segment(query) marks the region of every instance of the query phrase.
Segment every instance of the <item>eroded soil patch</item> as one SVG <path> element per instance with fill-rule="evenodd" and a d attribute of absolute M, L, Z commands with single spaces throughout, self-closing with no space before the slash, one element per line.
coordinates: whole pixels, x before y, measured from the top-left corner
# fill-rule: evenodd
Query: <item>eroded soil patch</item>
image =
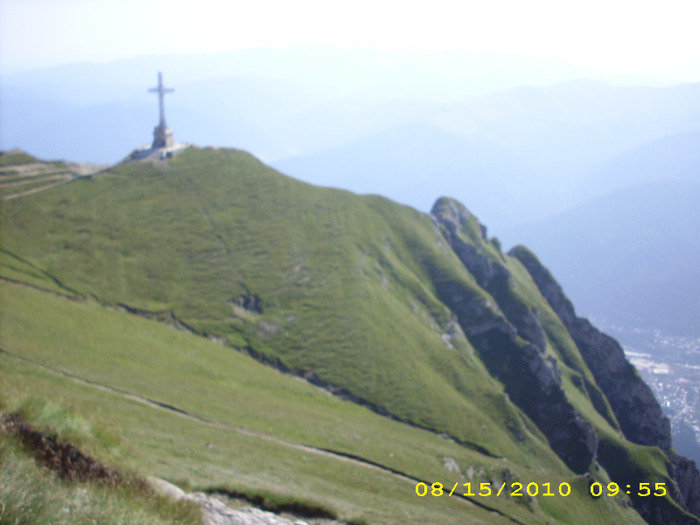
<path fill-rule="evenodd" d="M 48 468 L 57 472 L 61 478 L 81 482 L 90 481 L 107 484 L 146 484 L 140 480 L 126 480 L 122 474 L 81 451 L 71 443 L 58 440 L 56 435 L 44 433 L 36 429 L 26 422 L 21 413 L 17 412 L 0 417 L 0 432 L 17 437 L 24 447 L 30 451 L 36 459 Z"/>

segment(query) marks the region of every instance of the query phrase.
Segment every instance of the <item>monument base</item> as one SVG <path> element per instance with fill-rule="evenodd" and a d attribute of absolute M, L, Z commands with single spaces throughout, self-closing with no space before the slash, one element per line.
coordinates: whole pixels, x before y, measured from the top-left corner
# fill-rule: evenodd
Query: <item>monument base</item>
<path fill-rule="evenodd" d="M 166 128 L 159 125 L 154 128 L 154 139 L 151 147 L 152 149 L 169 148 L 175 145 L 175 143 L 172 130 Z"/>
<path fill-rule="evenodd" d="M 150 145 L 146 145 L 139 148 L 132 152 L 131 154 L 125 161 L 145 159 L 145 158 L 158 159 L 166 159 L 174 156 L 190 146 L 190 143 L 177 143 L 173 142 L 169 147 L 161 147 L 155 148 Z"/>

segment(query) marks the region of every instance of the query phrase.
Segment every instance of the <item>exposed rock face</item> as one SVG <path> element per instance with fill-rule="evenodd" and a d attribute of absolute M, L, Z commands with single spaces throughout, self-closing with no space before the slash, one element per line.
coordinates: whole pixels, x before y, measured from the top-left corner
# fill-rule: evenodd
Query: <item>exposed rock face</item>
<path fill-rule="evenodd" d="M 694 461 L 674 453 L 670 452 L 668 455 L 670 460 L 673 473 L 681 493 L 681 502 L 688 511 L 700 517 L 700 474 L 697 466 Z"/>
<path fill-rule="evenodd" d="M 651 390 L 624 356 L 624 352 L 617 341 L 599 331 L 586 320 L 576 316 L 573 306 L 551 274 L 532 253 L 523 247 L 516 247 L 510 251 L 510 255 L 516 258 L 526 267 L 542 294 L 562 321 L 574 340 L 583 358 L 609 402 L 627 439 L 640 444 L 657 446 L 667 450 L 671 445 L 671 433 L 669 420 L 663 413 Z"/>
<path fill-rule="evenodd" d="M 511 400 L 527 414 L 547 437 L 553 450 L 574 472 L 582 473 L 587 470 L 597 451 L 598 439 L 592 426 L 582 418 L 568 401 L 561 386 L 561 376 L 554 357 L 544 355 L 533 344 L 517 342 L 512 333 L 494 329 L 476 334 L 465 329 L 468 336 L 481 351 L 481 357 L 491 373 L 502 381 Z M 469 320 L 461 318 L 464 326 L 469 324 Z"/>
<path fill-rule="evenodd" d="M 480 241 L 487 242 L 486 228 L 461 205 L 454 200 L 443 198 L 437 201 L 432 210 L 432 215 L 442 228 L 443 233 L 454 251 L 468 270 L 473 275 L 480 287 L 488 291 L 494 298 L 510 323 L 516 328 L 518 335 L 527 340 L 543 351 L 546 345 L 544 332 L 539 321 L 537 312 L 533 312 L 513 298 L 510 271 L 502 264 L 496 263 L 474 244 L 465 241 L 464 237 L 474 236 L 476 229 Z M 464 231 L 471 228 L 471 232 Z"/>
<path fill-rule="evenodd" d="M 514 293 L 510 273 L 500 252 L 495 253 L 486 236 L 486 229 L 459 203 L 450 199 L 440 199 L 433 207 L 432 216 L 446 240 L 479 286 L 490 294 L 496 305 L 486 300 L 476 300 L 463 283 L 444 282 L 438 283 L 438 294 L 457 316 L 465 334 L 479 350 L 480 356 L 490 373 L 502 381 L 510 398 L 533 420 L 547 437 L 552 448 L 574 472 L 584 473 L 599 453 L 602 464 L 614 468 L 619 453 L 612 444 L 600 443 L 594 429 L 566 399 L 556 359 L 545 354 L 546 340 L 538 312 L 530 310 Z M 657 446 L 665 450 L 669 461 L 669 473 L 677 482 L 678 490 L 668 490 L 683 509 L 700 517 L 700 476 L 694 462 L 675 454 L 671 449 L 670 424 L 649 388 L 626 358 L 618 342 L 594 328 L 587 320 L 578 318 L 572 305 L 552 276 L 526 248 L 516 247 L 509 254 L 525 266 L 539 290 L 569 332 L 628 440 L 643 445 Z M 648 498 L 633 498 L 634 507 L 650 523 L 678 524 L 697 523 L 696 518 Z M 582 377 L 576 387 L 587 393 L 599 412 L 605 416 L 605 401 L 597 389 Z"/>
<path fill-rule="evenodd" d="M 463 206 L 451 199 L 440 199 L 433 208 L 432 213 L 444 236 L 458 257 L 480 286 L 489 292 L 498 304 L 500 311 L 488 303 L 477 301 L 459 283 L 441 282 L 437 291 L 441 298 L 455 313 L 464 332 L 479 350 L 481 357 L 491 373 L 504 383 L 509 396 L 538 426 L 546 435 L 553 449 L 572 470 L 579 473 L 585 472 L 596 455 L 598 439 L 592 426 L 580 416 L 574 407 L 569 403 L 561 386 L 561 377 L 555 358 L 544 355 L 545 343 L 544 333 L 535 315 L 513 299 L 510 284 L 510 275 L 507 268 L 480 250 L 481 241 L 485 240 L 485 230 Z"/>
<path fill-rule="evenodd" d="M 234 304 L 247 310 L 256 313 L 262 313 L 263 309 L 262 300 L 256 295 L 249 293 L 240 296 L 233 301 Z"/>
<path fill-rule="evenodd" d="M 617 341 L 599 331 L 586 320 L 577 317 L 573 306 L 551 274 L 529 250 L 519 245 L 508 253 L 519 260 L 527 269 L 543 295 L 567 328 L 595 379 L 607 398 L 624 434 L 628 440 L 644 445 L 658 446 L 664 450 L 669 460 L 669 473 L 676 481 L 680 494 L 671 492 L 673 497 L 683 508 L 696 516 L 700 516 L 700 474 L 695 463 L 671 450 L 671 433 L 669 420 L 663 413 L 651 390 L 624 356 L 624 352 Z M 695 519 L 688 517 L 687 521 L 680 521 L 662 513 L 668 511 L 648 500 L 637 500 L 634 507 L 649 521 L 656 523 L 698 523 Z"/>

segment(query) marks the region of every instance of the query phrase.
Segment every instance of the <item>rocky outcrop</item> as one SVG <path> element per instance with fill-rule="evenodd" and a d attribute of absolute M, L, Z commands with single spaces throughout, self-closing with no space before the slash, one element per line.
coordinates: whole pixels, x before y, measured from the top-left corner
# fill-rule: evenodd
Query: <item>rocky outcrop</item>
<path fill-rule="evenodd" d="M 667 454 L 669 458 L 672 472 L 678 486 L 680 493 L 680 502 L 685 509 L 697 516 L 700 516 L 700 473 L 697 466 L 694 461 L 679 455 L 672 451 Z"/>
<path fill-rule="evenodd" d="M 232 300 L 232 303 L 237 306 L 243 308 L 248 311 L 260 314 L 263 312 L 263 304 L 261 299 L 256 295 L 249 292 L 248 293 L 241 295 L 234 300 Z"/>
<path fill-rule="evenodd" d="M 489 257 L 483 248 L 488 241 L 485 227 L 459 203 L 451 199 L 441 198 L 435 204 L 431 212 L 453 250 L 463 264 L 474 277 L 478 285 L 485 290 L 495 299 L 508 321 L 516 330 L 518 335 L 533 344 L 543 352 L 546 345 L 545 335 L 536 311 L 532 311 L 514 296 L 510 272 L 502 263 Z M 477 243 L 468 242 L 476 237 Z"/>
<path fill-rule="evenodd" d="M 509 254 L 519 260 L 529 272 L 540 291 L 568 330 L 598 385 L 606 396 L 625 436 L 631 441 L 644 445 L 658 446 L 667 450 L 671 445 L 671 433 L 669 420 L 663 413 L 651 390 L 627 360 L 621 347 L 617 341 L 593 327 L 588 320 L 577 317 L 573 306 L 551 274 L 530 251 L 520 245 L 512 249 Z"/>
<path fill-rule="evenodd" d="M 556 359 L 544 354 L 545 344 L 544 332 L 535 315 L 514 298 L 510 283 L 511 277 L 506 267 L 485 252 L 483 244 L 487 232 L 462 205 L 450 199 L 442 198 L 434 205 L 432 214 L 444 237 L 480 287 L 486 290 L 496 301 L 498 308 L 484 300 L 473 297 L 462 283 L 443 281 L 437 284 L 437 291 L 442 301 L 456 314 L 463 331 L 479 352 L 490 373 L 502 381 L 511 400 L 529 416 L 547 437 L 552 448 L 573 471 L 581 473 L 587 470 L 596 454 L 598 439 L 593 428 L 567 400 L 561 385 L 561 378 Z"/>
<path fill-rule="evenodd" d="M 586 472 L 597 452 L 598 439 L 593 427 L 585 421 L 567 399 L 561 385 L 561 376 L 555 359 L 542 353 L 534 345 L 517 341 L 511 333 L 495 329 L 476 333 L 468 329 L 470 322 L 468 318 L 461 318 L 465 332 L 473 343 L 479 350 L 481 357 L 491 374 L 503 382 L 509 398 L 527 414 L 547 437 L 551 447 L 557 454 L 574 472 L 581 473 Z"/>
<path fill-rule="evenodd" d="M 593 428 L 565 398 L 556 359 L 544 354 L 546 340 L 537 312 L 529 309 L 514 293 L 510 273 L 489 245 L 485 228 L 459 203 L 450 199 L 440 199 L 432 209 L 434 221 L 455 253 L 480 287 L 488 292 L 497 305 L 475 300 L 457 283 L 441 283 L 438 289 L 439 296 L 456 314 L 464 332 L 479 352 L 490 373 L 503 382 L 510 399 L 532 419 L 547 437 L 552 448 L 573 471 L 581 473 L 586 471 L 598 451 L 598 438 Z M 670 425 L 650 389 L 627 360 L 619 343 L 576 315 L 573 306 L 552 276 L 526 248 L 516 247 L 508 253 L 524 265 L 541 293 L 564 324 L 601 391 L 606 398 L 625 436 L 632 442 L 664 448 L 669 459 L 668 473 L 676 480 L 678 488 L 672 495 L 681 508 L 696 515 L 700 506 L 700 477 L 694 463 L 672 452 Z M 667 503 L 643 498 L 632 499 L 635 507 L 649 523 L 697 523 L 696 519 Z M 585 391 L 598 411 L 605 415 L 605 401 L 594 386 L 581 377 L 577 388 Z M 600 461 L 615 471 L 616 458 L 623 452 L 610 443 L 601 443 Z"/>
<path fill-rule="evenodd" d="M 607 398 L 625 436 L 630 441 L 644 445 L 657 446 L 664 450 L 669 461 L 668 468 L 669 475 L 676 480 L 678 491 L 671 491 L 671 495 L 684 510 L 700 517 L 700 475 L 694 462 L 675 453 L 671 448 L 671 433 L 669 420 L 663 413 L 651 390 L 627 360 L 619 343 L 611 337 L 602 333 L 587 320 L 577 317 L 572 304 L 551 274 L 530 251 L 519 245 L 508 253 L 519 260 L 529 272 L 540 291 L 568 330 L 597 383 Z M 636 510 L 651 523 L 697 523 L 696 518 L 680 518 L 667 508 L 649 499 L 634 500 Z M 602 464 L 615 462 L 615 452 L 600 451 Z"/>

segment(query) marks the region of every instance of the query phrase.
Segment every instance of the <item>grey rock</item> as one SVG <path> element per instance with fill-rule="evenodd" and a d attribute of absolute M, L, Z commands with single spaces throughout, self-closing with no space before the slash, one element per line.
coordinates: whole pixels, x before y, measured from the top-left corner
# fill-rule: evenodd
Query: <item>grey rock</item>
<path fill-rule="evenodd" d="M 680 492 L 679 502 L 686 510 L 700 517 L 700 474 L 696 462 L 672 452 L 668 454 L 671 464 L 671 468 Z"/>
<path fill-rule="evenodd" d="M 437 284 L 437 292 L 441 299 L 456 315 L 462 329 L 479 353 L 489 372 L 504 383 L 509 398 L 534 421 L 547 437 L 552 448 L 573 471 L 584 473 L 596 455 L 598 439 L 592 425 L 582 418 L 568 400 L 561 386 L 561 376 L 555 359 L 544 354 L 545 336 L 536 313 L 532 312 L 516 298 L 512 290 L 510 273 L 503 263 L 485 249 L 486 231 L 461 204 L 451 199 L 441 198 L 434 206 L 432 212 L 434 222 L 451 248 L 481 288 L 488 292 L 498 304 L 492 304 L 474 295 L 465 285 L 456 281 L 442 280 Z"/>
<path fill-rule="evenodd" d="M 595 328 L 588 320 L 577 317 L 572 304 L 552 275 L 529 250 L 519 245 L 508 252 L 526 267 L 542 294 L 567 328 L 596 382 L 607 398 L 625 436 L 630 441 L 644 445 L 657 446 L 664 450 L 669 461 L 668 467 L 669 473 L 676 481 L 678 491 L 669 488 L 671 495 L 681 507 L 700 518 L 700 475 L 694 462 L 675 453 L 671 448 L 671 436 L 670 423 L 650 389 L 624 355 L 622 348 L 616 340 Z M 634 500 L 636 510 L 650 523 L 679 524 L 698 523 L 697 518 L 681 516 L 650 498 Z"/>
<path fill-rule="evenodd" d="M 295 520 L 288 519 L 270 512 L 265 511 L 255 508 L 232 509 L 215 497 L 202 493 L 194 493 L 186 496 L 187 499 L 196 503 L 202 507 L 204 514 L 204 521 L 206 525 L 310 525 L 306 521 L 294 519 Z"/>
<path fill-rule="evenodd" d="M 295 519 L 289 519 L 276 514 L 252 507 L 237 509 L 233 509 L 216 497 L 201 492 L 193 493 L 186 493 L 178 487 L 160 478 L 149 478 L 149 482 L 154 489 L 161 494 L 171 497 L 177 500 L 185 500 L 195 502 L 203 509 L 203 522 L 207 525 L 310 525 L 306 521 Z"/>
<path fill-rule="evenodd" d="M 486 228 L 459 203 L 450 199 L 442 198 L 433 206 L 432 214 L 449 244 L 464 266 L 474 277 L 478 285 L 489 293 L 496 301 L 510 323 L 521 337 L 527 340 L 544 352 L 546 341 L 544 331 L 539 321 L 539 313 L 530 310 L 517 299 L 512 289 L 510 272 L 501 261 L 492 259 L 483 248 L 483 244 L 486 240 Z M 479 231 L 481 235 L 474 235 L 474 231 Z"/>
<path fill-rule="evenodd" d="M 545 268 L 533 254 L 523 247 L 516 247 L 510 251 L 510 255 L 516 258 L 525 266 L 542 294 L 565 325 L 597 383 L 607 398 L 625 436 L 631 441 L 644 445 L 658 446 L 667 450 L 671 445 L 671 433 L 669 420 L 663 413 L 651 390 L 624 356 L 624 352 L 617 341 L 596 329 L 588 320 L 577 317 L 573 306 L 549 271 Z"/>
<path fill-rule="evenodd" d="M 234 304 L 247 310 L 258 314 L 263 312 L 263 308 L 262 301 L 256 294 L 247 293 L 240 296 L 233 301 Z"/>

